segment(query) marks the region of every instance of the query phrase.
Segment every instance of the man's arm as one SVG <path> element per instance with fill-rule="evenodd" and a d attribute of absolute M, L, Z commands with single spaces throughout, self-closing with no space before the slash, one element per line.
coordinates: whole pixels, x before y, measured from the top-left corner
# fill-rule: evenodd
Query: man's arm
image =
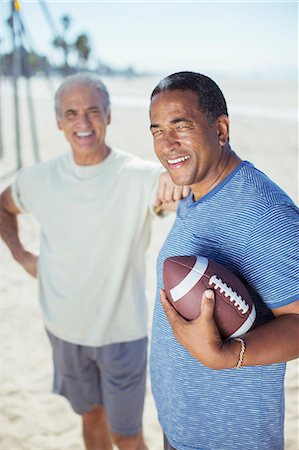
<path fill-rule="evenodd" d="M 190 192 L 190 186 L 178 186 L 174 184 L 169 174 L 166 171 L 161 173 L 159 177 L 159 181 L 154 209 L 157 214 L 162 211 L 175 211 L 177 207 L 179 200 L 183 198 L 188 196 Z"/>
<path fill-rule="evenodd" d="M 12 198 L 11 187 L 9 187 L 0 195 L 0 234 L 3 240 L 7 245 L 16 261 L 31 275 L 36 278 L 37 274 L 37 256 L 25 250 L 19 238 L 19 232 L 17 216 L 21 211 L 16 206 Z"/>
<path fill-rule="evenodd" d="M 215 369 L 234 368 L 238 362 L 240 353 L 240 342 L 234 340 L 222 341 L 213 317 L 215 301 L 213 290 L 208 290 L 203 295 L 201 307 L 201 314 L 197 319 L 190 321 L 185 320 L 175 309 L 168 300 L 164 291 L 161 291 L 161 301 L 165 312 L 178 342 L 187 349 L 192 356 L 208 367 Z M 243 366 L 267 365 L 291 360 L 299 357 L 299 300 L 291 304 L 272 310 L 275 316 L 273 320 L 250 331 L 243 336 L 246 346 L 244 357 Z"/>

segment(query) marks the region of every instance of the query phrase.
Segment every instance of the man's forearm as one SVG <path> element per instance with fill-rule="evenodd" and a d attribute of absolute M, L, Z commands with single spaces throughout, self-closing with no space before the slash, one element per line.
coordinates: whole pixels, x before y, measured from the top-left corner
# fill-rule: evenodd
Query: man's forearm
<path fill-rule="evenodd" d="M 19 238 L 18 233 L 18 227 L 17 216 L 10 213 L 0 208 L 0 234 L 2 239 L 6 243 L 12 254 L 15 259 L 19 262 L 21 261 L 25 251 L 23 246 Z"/>
<path fill-rule="evenodd" d="M 240 358 L 241 347 L 240 342 L 235 339 L 223 341 L 213 317 L 214 312 L 215 300 L 213 291 L 208 290 L 203 294 L 201 306 L 201 313 L 199 317 L 191 321 L 185 320 L 175 309 L 172 304 L 168 301 L 164 290 L 161 290 L 161 299 L 162 305 L 178 342 L 186 348 L 193 357 L 208 367 L 218 370 L 236 367 Z M 288 305 L 272 310 L 276 318 L 267 323 L 257 327 L 243 336 L 246 347 L 242 366 L 250 366 L 274 364 L 294 359 L 299 355 L 299 300 Z"/>
<path fill-rule="evenodd" d="M 253 330 L 246 335 L 244 337 L 246 344 L 246 349 L 244 357 L 244 366 L 273 364 L 291 360 L 297 358 L 299 355 L 299 314 L 288 314 L 276 318 L 269 322 Z"/>

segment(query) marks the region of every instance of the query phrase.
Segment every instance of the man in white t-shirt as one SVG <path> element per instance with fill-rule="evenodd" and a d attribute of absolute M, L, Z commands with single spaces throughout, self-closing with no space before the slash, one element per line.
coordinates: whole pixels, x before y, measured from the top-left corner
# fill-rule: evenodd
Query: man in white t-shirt
<path fill-rule="evenodd" d="M 175 187 L 166 173 L 162 172 L 159 164 L 142 160 L 132 155 L 110 147 L 105 142 L 106 128 L 110 122 L 110 101 L 106 87 L 95 74 L 82 73 L 66 78 L 56 93 L 56 113 L 58 128 L 63 131 L 72 151 L 59 157 L 22 170 L 12 185 L 1 194 L 1 235 L 15 258 L 29 274 L 38 278 L 40 303 L 47 332 L 52 345 L 55 374 L 53 391 L 67 398 L 76 412 L 82 416 L 84 442 L 88 450 L 112 450 L 112 442 L 122 450 L 146 450 L 142 432 L 142 416 L 144 400 L 147 353 L 147 341 L 144 256 L 149 240 L 151 219 L 154 215 L 154 205 L 171 210 L 175 201 L 188 193 L 188 189 Z M 41 224 L 40 256 L 36 256 L 25 249 L 19 239 L 17 214 L 31 212 Z"/>

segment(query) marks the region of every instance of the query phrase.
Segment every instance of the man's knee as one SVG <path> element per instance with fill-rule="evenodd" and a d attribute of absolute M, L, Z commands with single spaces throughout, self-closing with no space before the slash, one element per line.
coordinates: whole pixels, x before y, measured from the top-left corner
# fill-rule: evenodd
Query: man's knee
<path fill-rule="evenodd" d="M 82 414 L 82 418 L 83 424 L 84 429 L 89 430 L 97 429 L 98 427 L 109 428 L 108 422 L 105 411 L 103 407 L 99 406 L 90 411 L 86 413 Z"/>
<path fill-rule="evenodd" d="M 134 435 L 128 436 L 121 435 L 114 433 L 112 433 L 112 435 L 113 443 L 117 446 L 119 450 L 148 450 L 148 449 L 144 441 L 142 432 L 139 433 Z"/>
<path fill-rule="evenodd" d="M 100 420 L 101 420 L 104 414 L 104 409 L 101 407 L 97 407 L 83 414 L 82 415 L 82 419 L 84 423 L 88 424 L 93 423 L 97 423 L 99 419 Z"/>
<path fill-rule="evenodd" d="M 112 450 L 112 442 L 110 432 L 110 430 L 106 416 L 105 411 L 103 407 L 98 407 L 82 415 L 83 429 L 83 437 L 85 445 L 86 450 Z"/>

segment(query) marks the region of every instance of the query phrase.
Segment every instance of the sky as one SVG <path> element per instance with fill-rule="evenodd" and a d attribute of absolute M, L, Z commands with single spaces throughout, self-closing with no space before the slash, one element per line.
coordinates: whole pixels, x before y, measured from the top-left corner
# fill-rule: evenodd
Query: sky
<path fill-rule="evenodd" d="M 219 73 L 231 75 L 287 75 L 298 76 L 298 1 L 250 1 L 210 2 L 142 1 L 59 1 L 47 0 L 46 4 L 57 31 L 61 32 L 61 17 L 67 13 L 72 21 L 66 37 L 72 42 L 79 33 L 87 33 L 92 46 L 91 61 L 95 65 L 100 61 L 117 69 L 122 69 L 131 66 L 139 72 L 162 73 L 183 70 L 192 70 L 207 73 Z M 62 63 L 61 53 L 51 45 L 54 37 L 54 33 L 43 12 L 40 0 L 20 0 L 22 19 L 25 25 L 31 46 L 36 52 L 46 55 L 52 62 Z M 11 34 L 6 22 L 10 14 L 10 0 L 0 0 L 1 18 L 1 54 L 11 50 Z"/>

